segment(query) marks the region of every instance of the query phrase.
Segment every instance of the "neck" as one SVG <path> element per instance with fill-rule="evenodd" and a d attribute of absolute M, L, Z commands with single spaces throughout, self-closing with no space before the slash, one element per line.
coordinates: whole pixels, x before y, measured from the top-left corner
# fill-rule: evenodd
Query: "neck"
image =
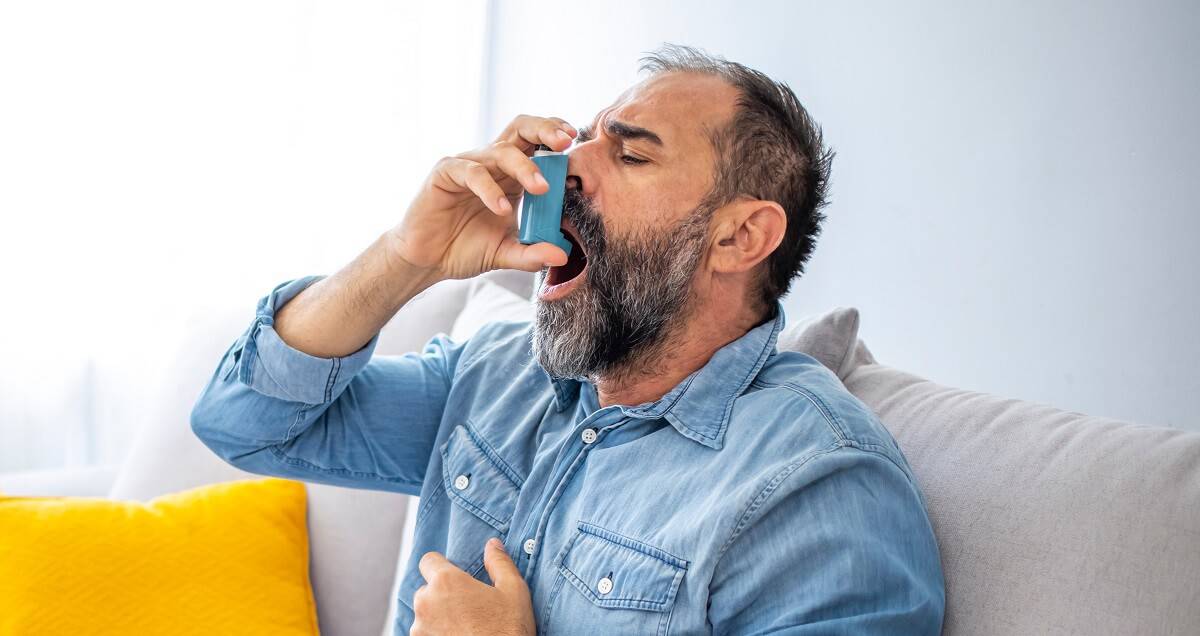
<path fill-rule="evenodd" d="M 616 404 L 631 406 L 654 401 L 660 398 L 691 374 L 705 365 L 716 351 L 742 336 L 762 321 L 765 314 L 756 308 L 740 307 L 728 307 L 739 303 L 708 302 L 702 307 L 689 312 L 689 316 L 660 338 L 660 343 L 611 371 L 590 378 L 596 387 L 600 408 Z"/>

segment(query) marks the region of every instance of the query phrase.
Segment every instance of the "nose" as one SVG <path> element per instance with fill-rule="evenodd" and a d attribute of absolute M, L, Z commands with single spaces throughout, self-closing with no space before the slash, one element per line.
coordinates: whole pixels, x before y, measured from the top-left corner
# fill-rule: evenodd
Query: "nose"
<path fill-rule="evenodd" d="M 568 149 L 567 176 L 565 185 L 567 190 L 574 190 L 581 194 L 594 194 L 593 190 L 597 187 L 598 181 L 596 171 L 601 168 L 597 153 L 597 140 L 590 139 L 582 143 L 577 142 L 572 148 Z"/>
<path fill-rule="evenodd" d="M 567 175 L 565 184 L 566 190 L 575 190 L 583 193 L 584 189 L 583 174 L 586 169 L 587 160 L 580 152 L 581 145 L 577 144 L 568 151 Z"/>

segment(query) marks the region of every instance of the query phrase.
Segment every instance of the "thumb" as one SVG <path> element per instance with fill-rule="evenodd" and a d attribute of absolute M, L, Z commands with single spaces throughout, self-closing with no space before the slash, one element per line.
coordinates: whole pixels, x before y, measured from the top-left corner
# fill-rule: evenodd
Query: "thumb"
<path fill-rule="evenodd" d="M 486 542 L 484 552 L 484 565 L 496 588 L 504 590 L 519 588 L 527 591 L 526 583 L 516 565 L 509 556 L 499 539 L 493 538 Z"/>
<path fill-rule="evenodd" d="M 547 265 L 564 265 L 567 261 L 567 255 L 564 250 L 549 242 L 541 242 L 530 245 L 521 244 L 516 238 L 508 237 L 497 251 L 496 260 L 492 267 L 499 269 L 516 269 L 531 272 L 535 272 Z"/>

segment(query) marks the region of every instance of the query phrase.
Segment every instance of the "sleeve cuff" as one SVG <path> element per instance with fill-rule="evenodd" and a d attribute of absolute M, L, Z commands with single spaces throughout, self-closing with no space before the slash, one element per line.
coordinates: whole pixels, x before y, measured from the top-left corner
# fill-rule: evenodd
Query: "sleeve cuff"
<path fill-rule="evenodd" d="M 329 403 L 337 398 L 357 373 L 369 362 L 379 338 L 378 333 L 359 350 L 346 356 L 333 358 L 320 358 L 295 349 L 282 340 L 273 327 L 275 311 L 312 284 L 326 277 L 319 275 L 300 278 L 282 283 L 259 301 L 254 321 L 242 340 L 242 349 L 237 365 L 238 379 L 256 391 L 274 398 L 313 405 Z"/>

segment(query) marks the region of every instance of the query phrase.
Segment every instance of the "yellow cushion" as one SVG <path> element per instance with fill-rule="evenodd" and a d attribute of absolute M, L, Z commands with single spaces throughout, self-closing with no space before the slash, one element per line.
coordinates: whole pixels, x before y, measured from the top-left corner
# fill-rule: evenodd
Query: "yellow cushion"
<path fill-rule="evenodd" d="M 258 478 L 212 485 L 159 497 L 145 504 L 84 497 L 0 497 L 0 635 L 192 634 L 318 634 L 316 607 L 309 579 L 309 551 L 306 518 L 306 492 L 303 483 L 279 478 Z"/>

